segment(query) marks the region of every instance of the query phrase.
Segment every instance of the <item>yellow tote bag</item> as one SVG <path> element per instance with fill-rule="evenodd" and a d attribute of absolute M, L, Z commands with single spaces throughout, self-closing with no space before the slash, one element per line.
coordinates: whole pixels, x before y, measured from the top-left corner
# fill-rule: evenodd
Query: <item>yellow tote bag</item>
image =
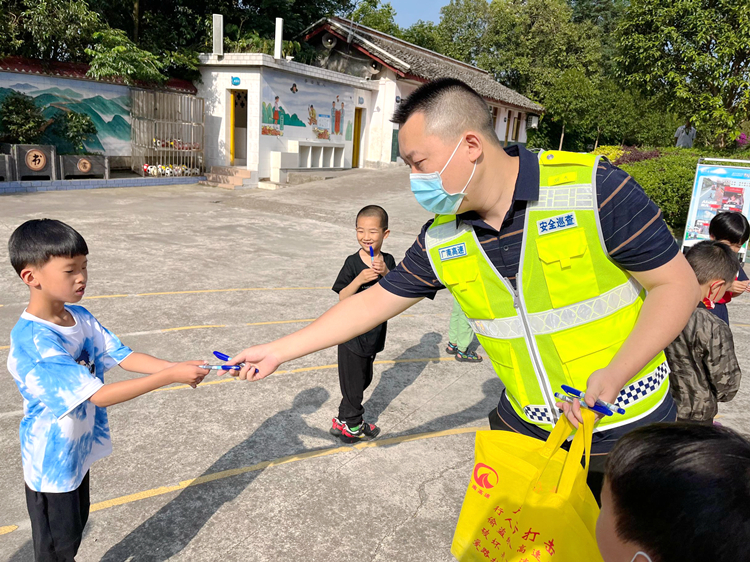
<path fill-rule="evenodd" d="M 586 482 L 595 416 L 590 410 L 582 410 L 585 424 L 576 433 L 568 453 L 560 447 L 575 429 L 565 416 L 558 421 L 546 442 L 507 431 L 479 431 L 476 436 L 474 469 L 454 535 L 451 552 L 460 562 L 603 562 L 596 543 L 595 529 L 599 508 Z M 586 469 L 581 464 L 582 454 L 586 461 Z"/>

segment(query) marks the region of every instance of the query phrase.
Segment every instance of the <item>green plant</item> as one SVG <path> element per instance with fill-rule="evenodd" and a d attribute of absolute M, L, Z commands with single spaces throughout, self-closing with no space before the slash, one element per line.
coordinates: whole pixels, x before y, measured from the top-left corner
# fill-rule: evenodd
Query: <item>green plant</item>
<path fill-rule="evenodd" d="M 5 98 L 0 106 L 0 127 L 4 140 L 12 144 L 35 144 L 41 136 L 47 123 L 40 108 L 36 105 L 31 97 L 18 92 L 13 92 Z"/>
<path fill-rule="evenodd" d="M 97 129 L 89 115 L 70 111 L 63 118 L 63 137 L 73 146 L 76 153 L 81 153 L 84 149 L 84 142 L 97 133 Z"/>
<path fill-rule="evenodd" d="M 660 148 L 661 156 L 628 164 L 624 164 L 620 167 L 629 174 L 643 187 L 647 194 L 661 210 L 665 221 L 674 234 L 679 238 L 684 230 L 691 198 L 696 168 L 700 156 L 708 156 L 708 151 L 684 149 Z"/>
<path fill-rule="evenodd" d="M 620 146 L 601 145 L 593 151 L 593 154 L 601 155 L 607 158 L 611 162 L 618 160 L 626 151 Z"/>
<path fill-rule="evenodd" d="M 128 85 L 136 81 L 162 83 L 167 79 L 161 72 L 164 66 L 157 56 L 147 51 L 138 48 L 125 34 L 122 30 L 107 27 L 101 31 L 94 33 L 93 38 L 97 42 L 93 48 L 85 50 L 86 54 L 91 57 L 90 68 L 86 75 L 96 79 L 109 78 L 122 78 Z"/>

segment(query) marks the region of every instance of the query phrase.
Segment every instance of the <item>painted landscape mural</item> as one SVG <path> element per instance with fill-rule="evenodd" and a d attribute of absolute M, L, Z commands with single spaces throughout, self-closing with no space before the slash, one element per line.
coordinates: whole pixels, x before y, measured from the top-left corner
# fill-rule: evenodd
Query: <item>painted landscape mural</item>
<path fill-rule="evenodd" d="M 65 112 L 72 111 L 89 115 L 97 129 L 97 135 L 85 144 L 86 152 L 103 153 L 109 156 L 129 156 L 131 152 L 131 127 L 129 90 L 127 87 L 79 80 L 59 79 L 41 76 L 23 75 L 16 73 L 0 73 L 0 104 L 12 91 L 19 91 L 33 98 L 35 102 L 43 111 L 43 115 L 52 121 Z M 56 136 L 54 127 L 50 126 L 46 129 L 40 143 L 57 145 L 59 153 L 72 152 L 73 148 L 63 139 Z"/>

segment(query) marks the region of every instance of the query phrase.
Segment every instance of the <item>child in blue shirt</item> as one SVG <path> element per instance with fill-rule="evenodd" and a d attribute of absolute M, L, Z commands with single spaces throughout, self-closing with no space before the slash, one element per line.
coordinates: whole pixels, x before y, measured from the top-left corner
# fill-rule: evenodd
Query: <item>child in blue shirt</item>
<path fill-rule="evenodd" d="M 133 351 L 99 323 L 84 307 L 64 304 L 78 302 L 83 298 L 87 281 L 87 245 L 81 235 L 68 225 L 53 219 L 29 220 L 16 229 L 8 242 L 11 264 L 30 291 L 29 304 L 12 331 L 7 366 L 23 397 L 24 415 L 20 425 L 20 436 L 28 512 L 31 520 L 35 561 L 73 561 L 79 547 L 89 511 L 89 468 L 95 461 L 109 455 L 112 449 L 106 407 L 126 401 L 160 387 L 177 382 L 197 386 L 209 371 L 201 368 L 205 361 L 174 363 Z M 148 375 L 110 384 L 103 383 L 103 374 L 118 363 L 125 370 Z"/>

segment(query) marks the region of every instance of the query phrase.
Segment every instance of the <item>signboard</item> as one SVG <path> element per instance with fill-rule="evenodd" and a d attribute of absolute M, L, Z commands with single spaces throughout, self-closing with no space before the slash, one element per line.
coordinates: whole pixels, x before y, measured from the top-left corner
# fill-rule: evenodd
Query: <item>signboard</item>
<path fill-rule="evenodd" d="M 46 165 L 47 161 L 46 155 L 41 151 L 37 149 L 32 149 L 27 152 L 25 159 L 26 166 L 33 171 L 40 171 L 44 169 Z"/>
<path fill-rule="evenodd" d="M 750 213 L 750 161 L 716 159 L 701 159 L 697 167 L 694 184 L 683 242 L 684 249 L 704 240 L 709 240 L 709 223 L 720 211 L 730 211 L 741 212 L 747 217 Z M 745 256 L 747 249 L 747 244 L 742 249 L 741 254 Z M 749 167 L 739 166 L 735 164 L 745 164 Z M 736 165 L 723 165 L 730 162 Z M 716 164 L 708 164 L 711 160 Z"/>
<path fill-rule="evenodd" d="M 231 76 L 231 84 L 234 86 L 239 86 L 241 82 L 241 79 L 238 77 Z"/>

